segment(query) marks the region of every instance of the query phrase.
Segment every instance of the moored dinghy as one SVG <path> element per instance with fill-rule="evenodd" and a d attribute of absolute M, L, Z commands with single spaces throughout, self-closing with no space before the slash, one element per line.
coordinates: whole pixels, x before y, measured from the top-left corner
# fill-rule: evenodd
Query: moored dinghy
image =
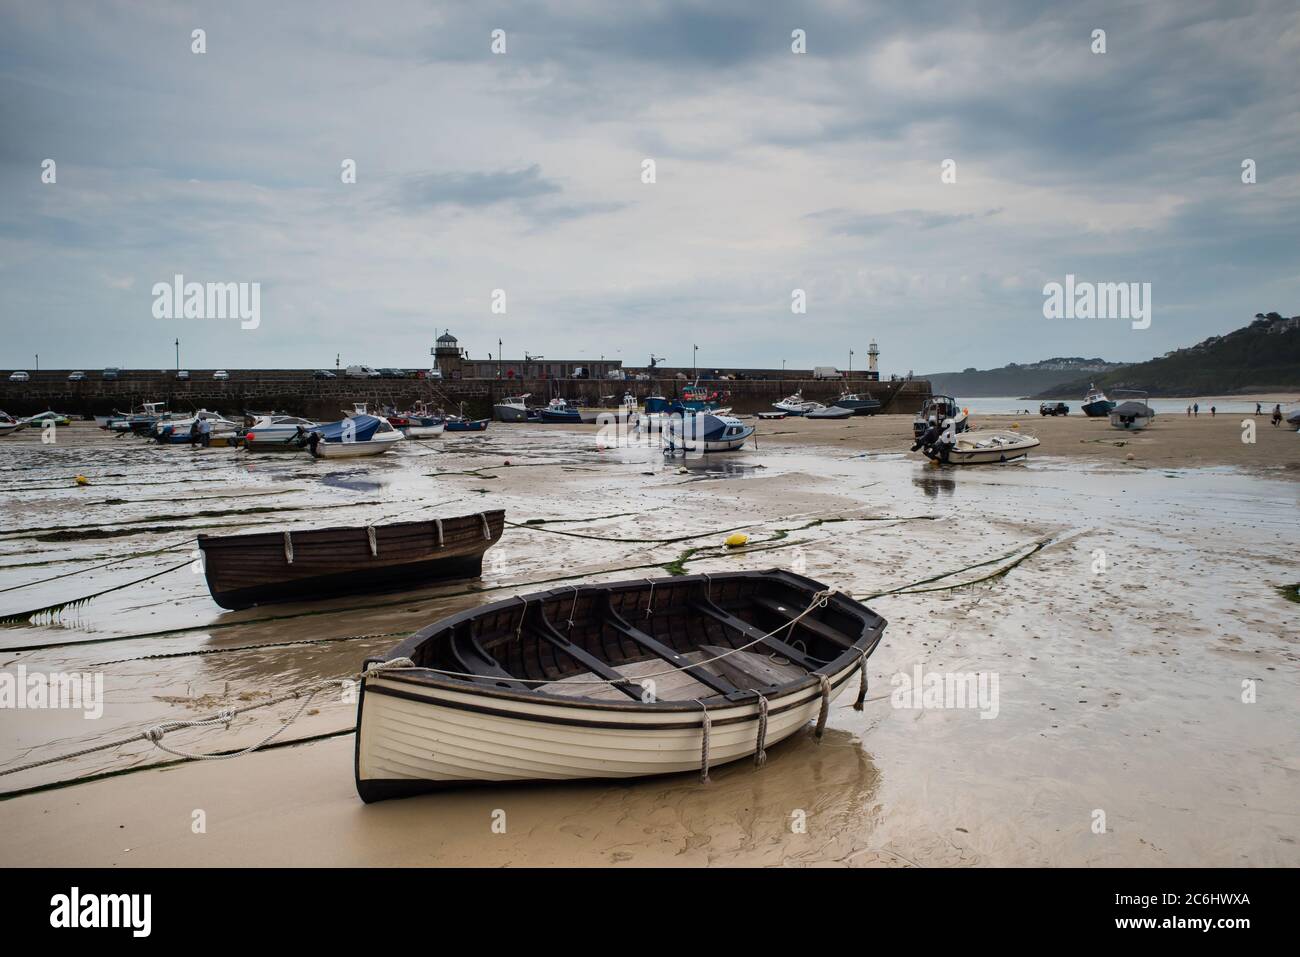
<path fill-rule="evenodd" d="M 357 414 L 337 422 L 322 424 L 310 429 L 302 429 L 295 440 L 300 448 L 306 448 L 315 458 L 338 458 L 376 455 L 386 452 L 403 439 L 402 433 L 394 428 L 387 420 L 368 415 Z"/>
<path fill-rule="evenodd" d="M 792 735 L 811 720 L 823 727 L 830 702 L 847 687 L 857 687 L 857 708 L 865 693 L 865 662 L 881 639 L 886 622 L 868 608 L 809 579 L 780 569 L 564 587 L 504 600 L 448 617 L 418 632 L 384 656 L 368 659 L 358 710 L 355 768 L 358 793 L 367 802 L 455 785 L 486 782 L 620 778 L 699 770 L 754 755 L 761 765 L 766 748 Z"/>
<path fill-rule="evenodd" d="M 503 509 L 449 518 L 354 527 L 225 535 L 198 535 L 205 574 L 212 598 L 224 608 L 237 609 L 261 603 L 329 597 L 358 592 L 419 586 L 443 579 L 479 576 L 484 552 L 501 537 L 504 525 Z"/>

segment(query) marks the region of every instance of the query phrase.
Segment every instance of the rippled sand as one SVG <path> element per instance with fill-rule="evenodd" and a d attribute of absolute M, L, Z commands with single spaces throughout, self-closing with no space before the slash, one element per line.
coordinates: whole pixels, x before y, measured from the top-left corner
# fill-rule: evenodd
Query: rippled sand
<path fill-rule="evenodd" d="M 1240 417 L 1193 421 L 1163 416 L 1149 432 L 1128 438 L 1095 421 L 1015 419 L 1044 440 L 1029 463 L 941 470 L 905 453 L 908 419 L 765 423 L 758 450 L 667 464 L 657 449 L 599 449 L 593 429 L 494 425 L 486 435 L 448 436 L 356 463 L 160 447 L 75 424 L 48 447 L 33 433 L 0 439 L 0 476 L 9 515 L 0 544 L 1 614 L 30 610 L 164 573 L 32 622 L 0 628 L 2 667 L 104 673 L 107 707 L 97 722 L 59 710 L 0 710 L 0 770 L 172 719 L 189 718 L 357 668 L 363 658 L 440 616 L 568 575 L 594 581 L 658 575 L 689 546 L 719 546 L 724 527 L 751 525 L 749 549 L 696 553 L 688 571 L 796 565 L 825 583 L 863 597 L 1048 542 L 1006 576 L 965 588 L 871 599 L 891 625 L 871 663 L 872 699 L 860 714 L 842 697 L 821 744 L 802 734 L 773 749 L 763 770 L 744 762 L 715 769 L 709 786 L 690 775 L 634 782 L 475 788 L 365 807 L 353 792 L 350 733 L 230 760 L 131 771 L 170 758 L 144 743 L 0 778 L 5 791 L 130 769 L 131 773 L 0 801 L 0 864 L 485 864 L 671 865 L 1300 864 L 1295 808 L 1300 805 L 1299 609 L 1278 588 L 1300 580 L 1295 558 L 1300 436 L 1259 423 L 1254 445 L 1241 443 Z M 455 514 L 505 506 L 509 520 L 571 519 L 575 522 L 509 529 L 489 554 L 481 583 L 223 613 L 189 565 L 196 530 L 280 529 Z M 996 719 L 973 710 L 893 708 L 890 679 L 919 665 L 928 671 L 996 673 L 1000 695 Z M 269 734 L 291 705 L 239 718 L 233 727 L 179 732 L 166 740 L 188 750 L 241 748 Z M 289 740 L 348 731 L 356 709 L 331 694 L 284 733 Z M 698 541 L 656 546 L 616 540 L 699 534 Z M 194 810 L 206 812 L 206 834 L 191 831 Z M 1243 680 L 1255 682 L 1257 701 L 1242 703 Z M 493 812 L 505 812 L 505 834 L 492 833 Z M 59 578 L 128 555 L 129 561 Z"/>

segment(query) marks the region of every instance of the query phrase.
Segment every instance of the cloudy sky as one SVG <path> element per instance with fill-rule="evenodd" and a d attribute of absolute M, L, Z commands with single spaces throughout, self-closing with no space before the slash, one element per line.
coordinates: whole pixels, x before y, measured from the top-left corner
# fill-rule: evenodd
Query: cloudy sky
<path fill-rule="evenodd" d="M 336 361 L 420 367 L 445 326 L 475 355 L 536 353 L 555 358 L 611 356 L 642 365 L 651 352 L 686 366 L 697 343 L 701 366 L 843 365 L 877 339 L 884 373 L 992 366 L 1068 354 L 1137 361 L 1245 324 L 1258 311 L 1300 312 L 1300 13 L 1294 1 L 1077 3 L 644 1 L 215 3 L 0 1 L 0 367 L 52 368 L 171 367 L 177 335 L 185 367 L 332 366 Z M 1121 320 L 1046 320 L 1042 286 L 1070 274 L 1095 282 L 1151 282 L 1155 310 L 1148 330 Z M 261 326 L 243 331 L 235 320 L 154 318 L 152 286 L 179 273 L 189 281 L 261 283 Z M 806 290 L 807 314 L 791 314 L 792 289 Z M 1242 184 L 1242 160 L 1255 160 L 1258 183 Z M 493 289 L 506 291 L 506 315 L 491 312 Z M 807 54 L 791 52 L 794 29 L 806 31 Z M 192 30 L 206 31 L 206 54 L 192 53 Z M 505 30 L 506 53 L 492 54 L 491 32 Z M 356 184 L 341 182 L 341 163 L 356 161 Z M 956 183 L 941 182 L 943 160 L 956 161 Z M 1106 30 L 1106 53 L 1092 53 L 1094 29 Z M 42 183 L 43 160 L 55 160 L 57 182 Z M 656 182 L 641 182 L 645 159 L 654 159 Z"/>

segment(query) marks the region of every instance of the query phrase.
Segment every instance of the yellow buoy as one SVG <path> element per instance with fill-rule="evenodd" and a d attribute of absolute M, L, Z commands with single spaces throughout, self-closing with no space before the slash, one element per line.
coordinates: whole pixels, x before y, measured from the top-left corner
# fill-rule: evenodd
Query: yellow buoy
<path fill-rule="evenodd" d="M 76 475 L 75 480 L 76 484 L 80 486 L 87 486 L 90 484 L 88 479 L 83 475 Z"/>
<path fill-rule="evenodd" d="M 1014 430 L 1018 430 L 1020 427 L 1019 423 L 1014 423 L 1012 424 L 1011 424 L 1010 428 Z"/>
<path fill-rule="evenodd" d="M 732 533 L 725 541 L 725 545 L 729 547 L 738 547 L 747 544 L 748 540 L 748 536 L 742 533 Z"/>

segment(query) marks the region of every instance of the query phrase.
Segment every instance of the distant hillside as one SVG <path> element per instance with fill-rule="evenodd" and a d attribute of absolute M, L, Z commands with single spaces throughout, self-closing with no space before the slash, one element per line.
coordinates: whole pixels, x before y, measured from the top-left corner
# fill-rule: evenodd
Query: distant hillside
<path fill-rule="evenodd" d="M 1277 313 L 1259 314 L 1250 325 L 1221 336 L 1211 337 L 1193 346 L 1168 353 L 1162 357 L 1101 374 L 1082 376 L 1059 385 L 1044 387 L 1034 398 L 1079 398 L 1092 382 L 1104 389 L 1133 389 L 1170 397 L 1299 390 L 1300 386 L 1300 316 L 1286 318 Z"/>
<path fill-rule="evenodd" d="M 930 373 L 921 377 L 931 381 L 933 392 L 966 397 L 1013 396 L 1018 397 L 1053 389 L 1064 383 L 1072 382 L 1084 375 L 1099 375 L 1122 368 L 1122 364 L 1107 362 L 1099 358 L 1058 357 L 1031 364 L 1012 363 L 1000 368 L 982 371 L 971 368 L 958 372 Z"/>

